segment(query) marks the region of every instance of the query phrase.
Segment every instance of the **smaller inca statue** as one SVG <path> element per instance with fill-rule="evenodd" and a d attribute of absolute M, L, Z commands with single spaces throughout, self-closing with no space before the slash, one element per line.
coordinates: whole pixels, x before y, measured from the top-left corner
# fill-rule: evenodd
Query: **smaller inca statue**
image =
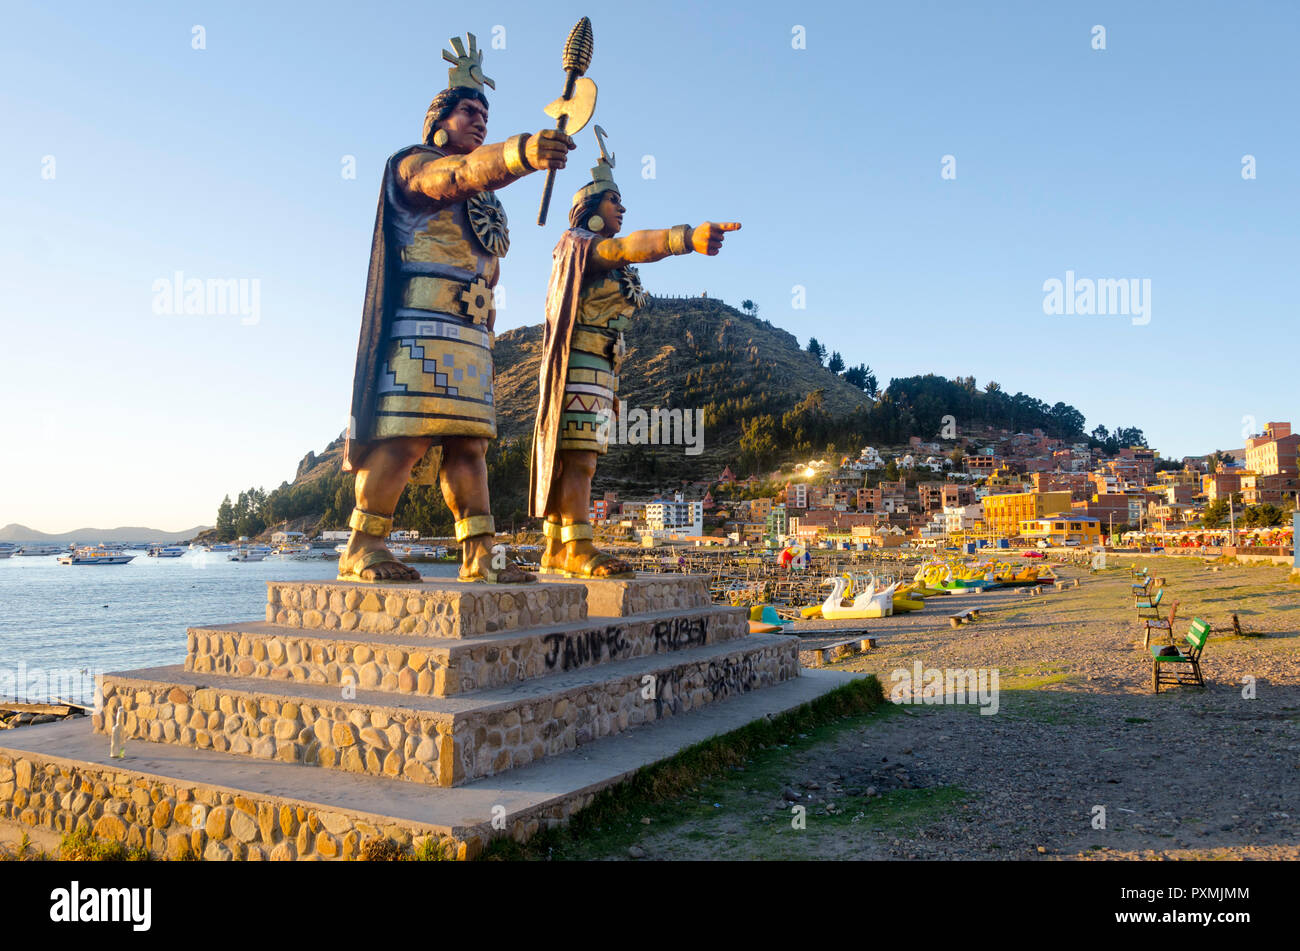
<path fill-rule="evenodd" d="M 540 563 L 541 573 L 573 578 L 622 578 L 634 575 L 629 563 L 596 549 L 589 519 L 591 487 L 598 456 L 606 453 L 616 403 L 617 381 L 624 350 L 623 329 L 647 300 L 634 265 L 694 252 L 716 256 L 726 233 L 741 228 L 738 222 L 683 224 L 669 229 L 637 231 L 618 239 L 625 211 L 612 171 L 615 157 L 606 151 L 602 128 L 594 127 L 601 153 L 589 183 L 573 195 L 569 227 L 556 246 L 548 292 L 530 480 L 530 515 L 542 517 L 547 546 Z"/>
<path fill-rule="evenodd" d="M 493 385 L 494 289 L 509 241 L 505 213 L 494 192 L 539 169 L 563 169 L 573 140 L 557 130 L 518 134 L 501 143 L 485 144 L 489 105 L 482 87 L 496 85 L 481 72 L 482 55 L 471 34 L 467 50 L 459 38 L 451 40 L 449 85 L 433 99 L 425 118 L 422 144 L 401 149 L 387 160 L 379 199 L 355 374 L 344 470 L 356 472 L 356 506 L 349 523 L 353 533 L 339 563 L 339 579 L 369 582 L 419 581 L 419 572 L 397 560 L 385 545 L 399 498 L 407 483 L 440 484 L 464 555 L 460 581 L 525 582 L 537 580 L 491 550 L 495 529 L 490 510 L 485 455 L 489 440 L 497 435 Z"/>

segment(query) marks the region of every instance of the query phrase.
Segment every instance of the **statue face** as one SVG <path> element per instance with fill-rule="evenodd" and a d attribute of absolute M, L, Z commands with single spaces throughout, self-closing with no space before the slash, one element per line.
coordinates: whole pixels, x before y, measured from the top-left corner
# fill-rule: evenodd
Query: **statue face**
<path fill-rule="evenodd" d="M 617 192 L 609 191 L 603 195 L 597 212 L 605 222 L 604 228 L 599 232 L 606 237 L 612 237 L 618 233 L 621 228 L 625 208 L 621 203 L 621 199 Z"/>
<path fill-rule="evenodd" d="M 467 154 L 482 145 L 486 137 L 488 110 L 481 102 L 473 99 L 461 99 L 448 117 L 437 123 L 437 127 L 445 130 L 450 138 L 444 150 L 453 154 Z"/>

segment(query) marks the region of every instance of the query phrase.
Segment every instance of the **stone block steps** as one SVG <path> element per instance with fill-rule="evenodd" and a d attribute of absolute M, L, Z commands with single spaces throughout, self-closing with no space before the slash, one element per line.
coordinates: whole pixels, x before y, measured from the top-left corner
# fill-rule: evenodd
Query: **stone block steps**
<path fill-rule="evenodd" d="M 797 637 L 749 634 L 745 610 L 711 605 L 706 577 L 647 575 L 620 581 L 547 580 L 541 584 L 499 587 L 434 580 L 397 586 L 337 582 L 270 582 L 265 621 L 190 628 L 186 664 L 108 674 L 101 678 L 103 702 L 91 724 L 50 724 L 53 743 L 16 759 L 0 748 L 0 821 L 62 831 L 77 827 L 161 853 L 224 858 L 342 858 L 355 856 L 365 838 L 381 834 L 405 844 L 424 835 L 455 844 L 463 857 L 504 828 L 523 839 L 588 803 L 592 791 L 712 734 L 797 705 L 835 685 L 801 678 Z M 109 733 L 120 711 L 135 768 L 106 759 Z M 503 803 L 511 824 L 486 830 Z"/>
<path fill-rule="evenodd" d="M 423 635 L 311 629 L 256 622 L 189 628 L 186 667 L 188 671 L 265 678 L 280 682 L 342 686 L 420 696 L 447 696 L 508 685 L 519 681 L 627 659 L 745 637 L 749 632 L 744 609 L 705 607 L 644 613 L 633 617 L 589 617 L 579 622 L 469 637 L 430 638 Z"/>
<path fill-rule="evenodd" d="M 299 765 L 165 743 L 128 743 L 124 759 L 110 759 L 108 739 L 76 719 L 0 733 L 0 838 L 16 842 L 23 833 L 56 835 L 81 828 L 105 839 L 144 847 L 161 857 L 201 856 L 208 859 L 336 860 L 356 857 L 368 839 L 384 837 L 400 845 L 417 845 L 427 838 L 446 846 L 450 855 L 473 858 L 492 837 L 510 835 L 522 842 L 540 830 L 562 824 L 601 790 L 682 749 L 804 704 L 858 676 L 831 671 L 813 671 L 775 686 L 702 707 L 686 717 L 674 716 L 503 774 L 447 789 L 356 773 L 303 768 Z"/>
<path fill-rule="evenodd" d="M 583 584 L 488 585 L 437 579 L 437 583 L 377 584 L 331 581 L 269 582 L 265 621 L 283 626 L 310 629 L 410 634 L 440 638 L 462 638 L 522 628 L 583 621 L 588 615 Z"/>
<path fill-rule="evenodd" d="M 799 677 L 798 638 L 779 635 L 751 635 L 519 681 L 502 687 L 446 696 L 425 696 L 199 672 L 177 666 L 125 672 L 103 676 L 103 709 L 92 718 L 97 732 L 109 729 L 121 708 L 128 738 L 193 746 L 268 760 L 279 760 L 449 787 L 532 763 L 625 730 Z"/>
<path fill-rule="evenodd" d="M 632 579 L 584 581 L 579 579 L 565 579 L 540 574 L 539 580 L 548 584 L 575 585 L 582 586 L 586 591 L 586 600 L 589 616 L 625 616 L 667 610 L 684 611 L 711 606 L 712 602 L 709 589 L 709 577 L 705 575 L 643 573 Z"/>

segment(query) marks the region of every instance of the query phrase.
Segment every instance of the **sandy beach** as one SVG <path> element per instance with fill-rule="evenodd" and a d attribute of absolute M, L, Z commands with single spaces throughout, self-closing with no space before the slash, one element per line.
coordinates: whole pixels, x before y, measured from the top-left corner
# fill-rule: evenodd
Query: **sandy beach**
<path fill-rule="evenodd" d="M 1215 571 L 1198 559 L 1145 559 L 1152 573 L 1167 579 L 1166 603 L 1179 601 L 1175 630 L 1180 641 L 1194 616 L 1206 619 L 1215 630 L 1201 658 L 1208 688 L 1151 688 L 1151 662 L 1132 601 L 1127 558 L 1100 574 L 1065 566 L 1057 573 L 1082 585 L 1031 597 L 1016 589 L 935 598 L 923 612 L 864 622 L 802 622 L 799 627 L 867 629 L 878 647 L 834 667 L 876 673 L 889 697 L 895 670 L 977 668 L 998 671 L 998 712 L 981 715 L 979 705 L 899 704 L 807 734 L 671 806 L 650 811 L 630 835 L 645 858 L 1036 859 L 1300 859 L 1300 664 L 1300 586 L 1288 584 L 1286 567 L 1222 565 Z M 977 604 L 981 620 L 952 630 L 946 616 Z M 582 853 L 625 858 L 627 835 Z M 795 804 L 806 809 L 806 828 L 793 829 L 790 816 Z M 1229 634 L 1234 611 L 1248 637 Z"/>

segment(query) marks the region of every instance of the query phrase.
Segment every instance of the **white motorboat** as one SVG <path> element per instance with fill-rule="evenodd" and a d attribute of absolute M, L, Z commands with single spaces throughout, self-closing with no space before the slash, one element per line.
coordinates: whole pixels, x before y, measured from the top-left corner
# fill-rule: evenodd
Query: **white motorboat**
<path fill-rule="evenodd" d="M 14 553 L 19 556 L 34 557 L 57 555 L 68 550 L 58 545 L 38 544 L 25 544 Z"/>
<path fill-rule="evenodd" d="M 136 556 L 100 546 L 94 547 L 77 548 L 74 552 L 58 557 L 58 563 L 68 565 L 94 564 L 101 565 L 124 564 L 133 560 Z"/>
<path fill-rule="evenodd" d="M 263 560 L 269 555 L 273 553 L 272 548 L 261 546 L 245 547 L 237 549 L 228 556 L 228 560 L 238 562 L 258 562 Z"/>
<path fill-rule="evenodd" d="M 186 552 L 185 548 L 178 546 L 151 546 L 147 552 L 148 557 L 169 558 L 173 558 L 182 557 Z"/>

